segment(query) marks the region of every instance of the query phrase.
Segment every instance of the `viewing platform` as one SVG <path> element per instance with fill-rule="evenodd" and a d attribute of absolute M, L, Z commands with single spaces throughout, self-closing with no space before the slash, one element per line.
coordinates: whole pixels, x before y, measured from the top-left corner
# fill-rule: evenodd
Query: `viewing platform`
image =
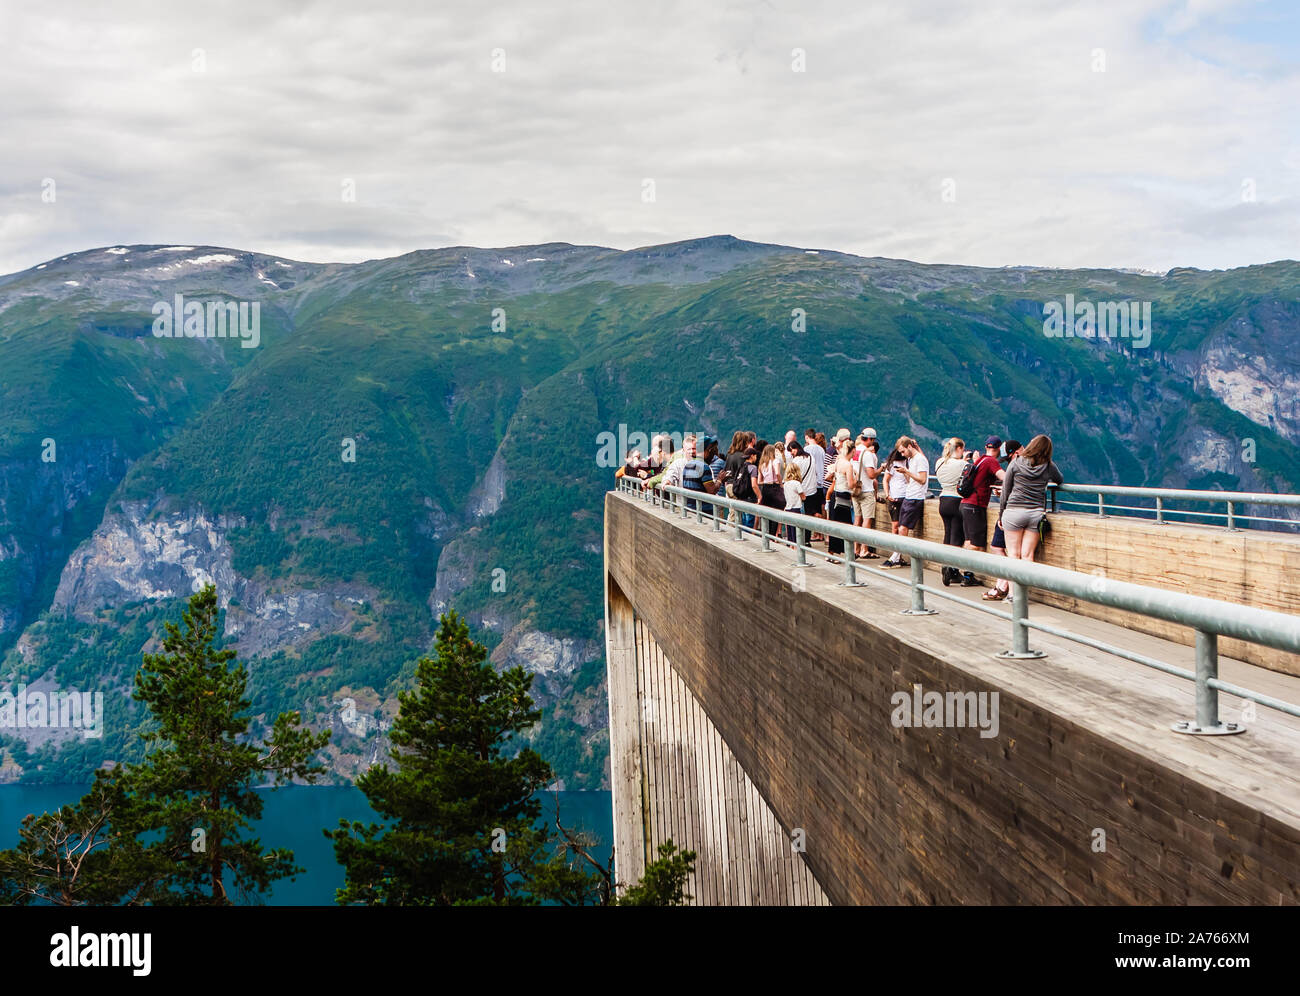
<path fill-rule="evenodd" d="M 701 904 L 1294 904 L 1300 901 L 1300 719 L 1284 710 L 1300 702 L 1300 606 L 1290 593 L 1300 541 L 1288 534 L 1165 524 L 1116 517 L 1108 521 L 1057 513 L 1042 564 L 1019 564 L 1039 585 L 1013 611 L 979 602 L 979 589 L 939 589 L 937 557 L 993 558 L 915 539 L 904 554 L 933 568 L 916 573 L 828 563 L 812 549 L 802 552 L 687 511 L 621 491 L 606 496 L 605 565 L 615 849 L 619 880 L 635 880 L 659 843 L 668 838 L 700 855 L 689 891 Z M 786 515 L 790 521 L 865 537 L 852 527 Z M 1155 557 L 1170 567 L 1159 590 L 1145 575 Z M 1103 559 L 1103 574 L 1057 568 Z M 877 532 L 872 540 L 886 550 L 899 539 Z M 1200 722 L 1207 737 L 1173 731 Z M 998 657 L 1021 648 L 1044 657 Z M 938 515 L 927 501 L 925 535 Z"/>

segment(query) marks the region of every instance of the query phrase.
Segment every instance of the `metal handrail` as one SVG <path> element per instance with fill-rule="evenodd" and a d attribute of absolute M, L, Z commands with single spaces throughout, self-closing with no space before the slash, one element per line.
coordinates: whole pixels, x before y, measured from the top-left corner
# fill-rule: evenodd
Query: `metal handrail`
<path fill-rule="evenodd" d="M 1065 493 L 1096 495 L 1097 515 L 1102 516 L 1119 511 L 1155 512 L 1155 522 L 1164 524 L 1166 515 L 1174 515 L 1223 520 L 1228 531 L 1236 531 L 1239 521 L 1300 525 L 1297 520 L 1242 513 L 1237 507 L 1244 504 L 1272 506 L 1279 508 L 1300 508 L 1300 495 L 1295 495 L 1116 486 L 1112 485 L 1048 484 L 1052 510 L 1057 508 L 1058 494 Z M 1169 508 L 1165 504 L 1172 501 L 1211 503 L 1225 503 L 1225 513 Z M 1153 500 L 1154 508 L 1113 504 L 1108 507 L 1105 499 L 1108 495 L 1113 497 L 1146 498 Z M 1061 505 L 1084 507 L 1084 503 L 1060 501 Z"/>
<path fill-rule="evenodd" d="M 1228 530 L 1234 530 L 1240 521 L 1273 523 L 1300 527 L 1299 519 L 1247 514 L 1238 510 L 1239 505 L 1259 505 L 1283 508 L 1300 508 L 1300 495 L 1158 488 L 1063 483 L 1059 486 L 1050 482 L 1047 486 L 1050 509 L 1055 512 L 1059 507 L 1095 508 L 1100 516 L 1121 512 L 1155 513 L 1156 521 L 1163 523 L 1166 515 L 1173 515 L 1225 520 Z M 1194 502 L 1208 504 L 1223 502 L 1227 505 L 1226 513 L 1170 508 L 1165 504 L 1172 501 Z M 1144 498 L 1153 500 L 1152 506 L 1108 504 L 1104 500 L 1107 495 L 1115 497 Z M 1057 500 L 1060 494 L 1096 495 L 1098 500 L 1088 502 Z M 939 496 L 942 485 L 932 472 L 928 479 L 929 497 Z"/>
<path fill-rule="evenodd" d="M 1099 516 L 1123 512 L 1154 513 L 1156 523 L 1164 523 L 1166 516 L 1172 515 L 1224 521 L 1228 530 L 1235 531 L 1239 522 L 1259 522 L 1300 527 L 1300 520 L 1242 513 L 1240 505 L 1259 505 L 1280 508 L 1300 508 L 1300 495 L 1119 486 L 1064 483 L 1060 485 L 1048 483 L 1049 508 L 1055 512 L 1059 507 L 1094 508 Z M 1166 503 L 1175 501 L 1207 504 L 1226 503 L 1226 512 L 1169 508 Z M 1151 499 L 1152 506 L 1126 505 L 1106 502 L 1105 497 Z M 1057 500 L 1062 494 L 1096 495 L 1096 502 Z M 936 496 L 942 487 L 932 473 L 928 483 Z"/>
<path fill-rule="evenodd" d="M 673 486 L 643 489 L 638 482 L 618 481 L 618 489 L 647 501 L 661 502 L 688 517 L 693 510 L 698 521 L 704 521 L 703 506 L 710 506 L 715 531 L 721 530 L 718 508 L 755 516 L 760 524 L 771 522 L 795 527 L 803 542 L 796 541 L 800 566 L 804 565 L 808 533 L 817 532 L 844 540 L 845 586 L 859 586 L 858 571 L 898 581 L 903 580 L 855 562 L 854 544 L 870 545 L 901 554 L 910 558 L 912 595 L 908 615 L 932 614 L 923 601 L 926 592 L 965 602 L 924 584 L 924 566 L 930 562 L 1004 578 L 1015 583 L 1012 592 L 1012 647 L 997 656 L 1014 660 L 1047 656 L 1028 647 L 1028 628 L 1039 629 L 1196 682 L 1196 719 L 1173 724 L 1178 732 L 1201 734 L 1241 733 L 1245 728 L 1242 723 L 1220 723 L 1218 713 L 1219 689 L 1300 718 L 1300 706 L 1218 681 L 1218 637 L 1225 636 L 1293 653 L 1300 653 L 1300 617 L 1117 580 L 870 529 Z M 1028 621 L 1028 588 L 1035 588 L 1187 626 L 1196 632 L 1196 674 L 1133 653 L 1125 649 Z M 737 540 L 745 537 L 739 517 L 733 522 Z M 763 549 L 771 549 L 769 535 L 762 531 Z"/>
<path fill-rule="evenodd" d="M 1177 489 L 1100 485 L 1066 484 L 1059 485 L 1049 484 L 1048 487 L 1060 492 L 1093 493 L 1134 497 L 1159 497 L 1165 500 L 1205 501 L 1231 501 L 1237 503 L 1300 507 L 1300 495 Z"/>

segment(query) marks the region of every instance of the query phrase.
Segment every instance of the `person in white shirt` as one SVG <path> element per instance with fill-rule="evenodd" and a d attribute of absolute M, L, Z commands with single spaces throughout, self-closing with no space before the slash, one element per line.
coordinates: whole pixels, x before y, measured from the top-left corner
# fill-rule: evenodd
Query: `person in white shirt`
<path fill-rule="evenodd" d="M 940 517 L 944 528 L 944 544 L 952 546 L 962 547 L 964 537 L 961 513 L 961 497 L 957 489 L 967 465 L 964 441 L 958 437 L 951 437 L 944 442 L 942 454 L 936 462 L 935 475 L 941 485 L 939 504 Z M 962 581 L 962 574 L 956 567 L 944 566 L 940 572 L 945 586 Z"/>
<path fill-rule="evenodd" d="M 857 446 L 854 452 L 853 461 L 859 485 L 853 497 L 855 524 L 865 528 L 873 528 L 876 511 L 875 482 L 879 472 L 875 440 L 867 436 L 864 430 L 857 438 Z M 873 547 L 866 544 L 857 544 L 855 548 L 855 556 L 866 559 L 879 559 Z"/>
<path fill-rule="evenodd" d="M 803 513 L 803 486 L 802 482 L 804 471 L 796 457 L 792 455 L 788 459 L 784 474 L 783 487 L 785 499 L 785 512 Z M 792 543 L 797 542 L 797 532 L 794 526 L 786 525 L 785 530 L 785 538 Z"/>
<path fill-rule="evenodd" d="M 802 448 L 809 461 L 803 480 L 804 490 L 804 513 L 815 517 L 820 515 L 824 506 L 826 458 L 824 449 L 815 443 L 815 438 L 809 446 L 806 442 Z M 825 538 L 820 534 L 814 533 L 810 541 L 817 541 Z"/>
<path fill-rule="evenodd" d="M 906 487 L 907 480 L 901 469 L 906 463 L 906 458 L 901 455 L 896 445 L 886 456 L 880 466 L 879 475 L 884 477 L 884 496 L 890 519 L 891 532 L 898 533 L 902 502 Z M 892 555 L 884 566 L 898 566 L 902 562 L 898 555 Z"/>
<path fill-rule="evenodd" d="M 916 442 L 909 437 L 900 437 L 896 445 L 897 452 L 906 462 L 896 462 L 895 466 L 905 481 L 899 511 L 897 534 L 903 537 L 920 530 L 925 498 L 928 490 L 929 463 Z M 903 566 L 907 563 L 896 552 L 882 567 Z"/>
<path fill-rule="evenodd" d="M 928 494 L 929 462 L 914 440 L 910 440 L 905 454 L 908 458 L 908 463 L 904 473 L 909 480 L 904 495 L 904 501 L 924 500 Z M 918 524 L 907 528 L 917 528 Z"/>

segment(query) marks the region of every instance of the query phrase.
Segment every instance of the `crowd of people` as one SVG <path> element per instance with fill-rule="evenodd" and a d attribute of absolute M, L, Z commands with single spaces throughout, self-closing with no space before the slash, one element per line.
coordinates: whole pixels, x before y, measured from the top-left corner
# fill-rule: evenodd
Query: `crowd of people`
<path fill-rule="evenodd" d="M 844 427 L 830 439 L 816 429 L 806 429 L 801 442 L 793 429 L 779 442 L 769 442 L 746 430 L 735 432 L 724 455 L 716 437 L 687 435 L 679 453 L 669 435 L 656 436 L 648 455 L 632 449 L 616 476 L 637 481 L 645 489 L 668 485 L 702 493 L 699 503 L 705 516 L 715 514 L 706 496 L 722 493 L 735 500 L 872 529 L 888 520 L 891 532 L 905 537 L 920 532 L 931 476 L 939 482 L 938 507 L 945 544 L 983 552 L 986 548 L 1011 558 L 1032 560 L 1044 533 L 1048 483 L 1062 484 L 1063 477 L 1052 459 L 1052 441 L 1045 435 L 1037 435 L 1026 445 L 990 434 L 982 450 L 968 449 L 960 437 L 946 439 L 933 468 L 918 441 L 902 435 L 882 458 L 875 430 L 867 426 L 856 435 Z M 825 543 L 831 563 L 842 563 L 845 540 L 813 531 L 808 542 Z M 970 573 L 943 566 L 942 583 L 976 587 L 983 584 Z M 982 597 L 990 602 L 1005 599 L 1012 593 L 1009 582 L 996 578 Z M 756 515 L 730 509 L 727 520 L 753 530 Z M 855 543 L 855 559 L 883 559 L 870 543 Z M 991 542 L 987 534 L 988 507 L 996 493 L 999 511 Z M 879 564 L 884 568 L 909 567 L 909 562 L 896 552 Z M 785 526 L 781 538 L 796 543 L 795 527 Z M 765 529 L 776 536 L 779 525 L 768 518 Z M 687 508 L 695 511 L 697 499 L 687 498 Z"/>

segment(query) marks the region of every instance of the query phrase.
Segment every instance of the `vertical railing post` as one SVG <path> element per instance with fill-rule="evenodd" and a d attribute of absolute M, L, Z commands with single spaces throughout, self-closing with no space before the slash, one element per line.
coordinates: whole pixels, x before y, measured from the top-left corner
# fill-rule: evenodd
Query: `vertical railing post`
<path fill-rule="evenodd" d="M 1012 583 L 1012 609 L 1013 645 L 1011 650 L 998 653 L 997 657 L 1005 659 L 1034 659 L 1046 657 L 1046 652 L 1029 649 L 1028 640 L 1028 628 L 1022 624 L 1028 617 L 1028 586 L 1020 583 Z"/>
<path fill-rule="evenodd" d="M 1196 634 L 1196 680 L 1195 691 L 1197 724 L 1203 727 L 1217 726 L 1219 722 L 1217 690 L 1210 687 L 1208 683 L 1211 678 L 1218 678 L 1218 635 L 1198 630 Z"/>
<path fill-rule="evenodd" d="M 1230 531 L 1235 531 L 1234 502 L 1230 501 L 1226 501 L 1227 513 L 1227 529 Z"/>
<path fill-rule="evenodd" d="M 1181 721 L 1172 725 L 1173 731 L 1196 735 L 1224 735 L 1244 732 L 1245 728 L 1241 722 L 1225 723 L 1220 721 L 1218 706 L 1218 691 L 1209 684 L 1218 677 L 1218 634 L 1197 629 L 1196 634 L 1196 658 L 1195 685 L 1196 719 L 1191 721 Z"/>
<path fill-rule="evenodd" d="M 1163 501 L 1162 496 L 1157 495 L 1155 500 L 1156 504 L 1156 522 L 1161 525 L 1164 522 L 1163 507 Z"/>
<path fill-rule="evenodd" d="M 1100 517 L 1105 517 L 1104 504 L 1104 494 L 1100 493 L 1098 495 L 1098 513 Z"/>
<path fill-rule="evenodd" d="M 761 536 L 761 547 L 764 552 L 771 552 L 770 536 L 767 527 L 767 521 L 763 515 L 759 514 L 756 520 Z"/>
<path fill-rule="evenodd" d="M 808 530 L 801 526 L 796 526 L 795 531 L 797 554 L 797 566 L 804 567 L 808 566 L 806 551 L 808 544 Z"/>
<path fill-rule="evenodd" d="M 937 614 L 935 609 L 926 609 L 923 590 L 925 561 L 918 557 L 913 556 L 909 558 L 910 564 L 910 586 L 911 596 L 910 607 L 900 613 L 908 615 L 926 615 Z"/>
<path fill-rule="evenodd" d="M 716 502 L 711 505 L 712 513 L 713 531 L 717 532 L 721 530 L 721 524 L 719 516 L 720 507 Z"/>
<path fill-rule="evenodd" d="M 856 574 L 856 563 L 855 544 L 852 539 L 844 539 L 844 580 L 840 585 L 846 587 L 858 587 L 865 586 L 864 582 L 858 582 Z"/>

